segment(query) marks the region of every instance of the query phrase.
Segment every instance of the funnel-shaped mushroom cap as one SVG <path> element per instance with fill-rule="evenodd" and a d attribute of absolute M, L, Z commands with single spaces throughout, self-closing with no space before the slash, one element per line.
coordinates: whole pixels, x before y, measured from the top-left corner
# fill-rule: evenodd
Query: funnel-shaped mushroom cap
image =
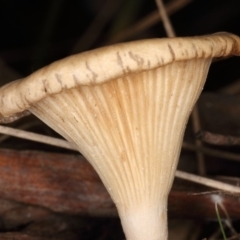
<path fill-rule="evenodd" d="M 63 136 L 78 147 L 79 151 L 85 156 L 97 171 L 117 206 L 125 233 L 128 239 L 135 240 L 162 240 L 167 238 L 166 213 L 168 193 L 172 184 L 182 142 L 185 126 L 190 113 L 203 87 L 212 57 L 240 54 L 240 39 L 236 36 L 224 33 L 206 36 L 189 38 L 154 39 L 119 44 L 94 50 L 70 57 L 54 63 L 38 71 L 26 78 L 12 83 L 0 89 L 0 117 L 9 117 L 27 109 L 37 116 Z"/>

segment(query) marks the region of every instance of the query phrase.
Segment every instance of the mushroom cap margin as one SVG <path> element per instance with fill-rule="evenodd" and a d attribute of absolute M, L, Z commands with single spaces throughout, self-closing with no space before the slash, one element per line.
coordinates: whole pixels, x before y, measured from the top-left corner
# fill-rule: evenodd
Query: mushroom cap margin
<path fill-rule="evenodd" d="M 240 38 L 232 34 L 223 32 L 210 35 L 191 37 L 183 37 L 140 40 L 112 45 L 70 56 L 61 60 L 55 62 L 35 72 L 26 78 L 14 81 L 0 88 L 0 118 L 9 117 L 18 113 L 26 110 L 32 105 L 50 95 L 59 93 L 65 89 L 70 89 L 78 86 L 100 84 L 110 80 L 115 79 L 125 74 L 150 70 L 169 64 L 174 61 L 178 61 L 189 60 L 193 58 L 210 58 L 221 57 L 231 55 L 240 55 Z"/>

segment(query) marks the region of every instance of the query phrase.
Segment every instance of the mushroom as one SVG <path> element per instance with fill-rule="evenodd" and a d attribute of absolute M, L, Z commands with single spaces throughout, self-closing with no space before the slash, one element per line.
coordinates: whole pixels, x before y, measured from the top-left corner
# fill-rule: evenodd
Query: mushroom
<path fill-rule="evenodd" d="M 4 86 L 0 90 L 0 118 L 11 118 L 15 115 L 28 110 L 34 114 L 77 147 L 95 169 L 101 178 L 116 205 L 126 237 L 130 240 L 167 240 L 167 199 L 174 177 L 186 124 L 191 111 L 203 87 L 212 58 L 230 55 L 240 55 L 240 40 L 237 36 L 226 33 L 217 34 L 195 37 L 143 40 L 109 46 L 86 52 L 63 59 L 39 70 L 27 77 Z"/>

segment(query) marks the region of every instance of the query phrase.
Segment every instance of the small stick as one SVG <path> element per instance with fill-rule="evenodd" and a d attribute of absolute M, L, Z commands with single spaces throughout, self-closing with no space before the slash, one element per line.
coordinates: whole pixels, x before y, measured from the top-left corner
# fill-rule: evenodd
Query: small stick
<path fill-rule="evenodd" d="M 191 116 L 192 124 L 194 133 L 199 132 L 201 128 L 201 123 L 199 113 L 198 106 L 197 103 L 193 109 Z M 196 154 L 197 158 L 198 168 L 199 174 L 203 176 L 206 175 L 206 169 L 204 155 L 201 151 L 197 151 Z M 196 138 L 195 143 L 197 147 L 202 147 L 202 142 L 198 139 L 197 140 Z"/>
<path fill-rule="evenodd" d="M 215 194 L 214 195 L 218 194 L 219 195 L 223 195 L 233 197 L 238 199 L 240 198 L 240 194 L 238 193 L 228 192 L 220 190 L 214 190 L 212 191 L 199 192 L 195 193 L 189 193 L 189 195 L 196 195 L 194 196 L 203 195 L 211 195 Z"/>
<path fill-rule="evenodd" d="M 22 130 L 26 130 L 33 127 L 40 124 L 38 123 L 40 122 L 34 121 L 28 121 L 18 126 L 18 129 Z M 0 137 L 0 145 L 11 136 L 7 135 L 3 135 L 1 136 Z"/>
<path fill-rule="evenodd" d="M 235 161 L 240 161 L 240 156 L 239 154 L 235 154 L 233 153 L 220 150 L 213 149 L 208 147 L 202 147 L 196 146 L 190 143 L 185 142 L 184 141 L 182 146 L 184 150 L 185 149 L 191 151 L 200 151 L 207 155 L 216 157 L 230 160 Z"/>
<path fill-rule="evenodd" d="M 40 142 L 46 144 L 71 150 L 77 151 L 77 148 L 72 144 L 64 140 L 59 139 L 43 135 L 25 131 L 24 130 L 14 129 L 9 127 L 1 126 L 0 124 L 0 133 L 8 135 L 33 141 Z"/>
<path fill-rule="evenodd" d="M 162 1 L 163 0 L 156 0 L 156 3 L 158 7 L 160 16 L 162 18 L 165 30 L 166 30 L 168 38 L 169 37 L 174 37 L 176 36 L 173 28 L 170 21 L 164 5 Z"/>
<path fill-rule="evenodd" d="M 204 142 L 207 143 L 215 145 L 224 146 L 233 146 L 240 145 L 240 137 L 225 135 L 217 134 L 206 131 L 200 131 L 196 134 L 196 138 L 199 139 Z"/>
<path fill-rule="evenodd" d="M 204 185 L 210 187 L 218 189 L 225 191 L 231 192 L 240 193 L 240 187 L 235 186 L 225 183 L 215 180 L 210 179 L 208 178 L 202 177 L 189 173 L 184 172 L 177 170 L 175 174 L 176 177 L 193 182 Z"/>

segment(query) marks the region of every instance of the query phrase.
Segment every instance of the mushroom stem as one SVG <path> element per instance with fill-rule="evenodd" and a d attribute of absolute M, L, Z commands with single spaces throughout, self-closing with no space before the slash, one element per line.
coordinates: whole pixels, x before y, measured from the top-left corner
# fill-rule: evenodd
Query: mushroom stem
<path fill-rule="evenodd" d="M 121 207 L 118 211 L 120 216 L 122 225 L 127 239 L 130 240 L 147 240 L 145 239 L 154 240 L 165 240 L 168 238 L 167 217 L 167 196 L 161 199 L 160 203 L 153 206 L 147 205 L 149 204 L 144 205 L 140 208 L 136 209 L 136 207 L 131 208 L 127 207 L 125 208 Z"/>

